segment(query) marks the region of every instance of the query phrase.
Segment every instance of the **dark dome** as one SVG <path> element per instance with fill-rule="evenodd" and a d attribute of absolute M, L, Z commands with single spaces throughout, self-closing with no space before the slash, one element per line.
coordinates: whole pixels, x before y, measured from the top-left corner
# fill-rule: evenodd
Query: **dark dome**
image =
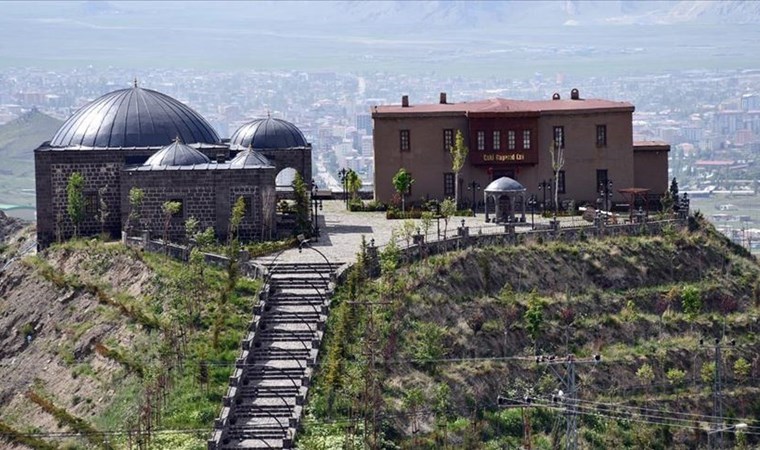
<path fill-rule="evenodd" d="M 187 143 L 219 144 L 220 139 L 208 122 L 186 105 L 164 94 L 135 86 L 129 89 L 119 90 L 106 94 L 81 108 L 68 119 L 59 129 L 51 141 L 50 146 L 55 147 L 156 147 L 168 145 L 177 137 Z"/>
<path fill-rule="evenodd" d="M 234 168 L 257 167 L 273 167 L 269 160 L 264 156 L 250 148 L 240 152 L 230 161 L 230 167 Z"/>
<path fill-rule="evenodd" d="M 233 134 L 230 140 L 230 148 L 235 149 L 244 149 L 251 147 L 254 149 L 275 149 L 305 147 L 308 145 L 301 131 L 293 124 L 284 120 L 269 117 L 264 119 L 257 119 L 242 126 Z"/>
<path fill-rule="evenodd" d="M 152 155 L 143 165 L 156 167 L 163 166 L 183 166 L 210 163 L 210 159 L 205 155 L 199 151 L 176 140 L 170 145 L 164 147 Z"/>

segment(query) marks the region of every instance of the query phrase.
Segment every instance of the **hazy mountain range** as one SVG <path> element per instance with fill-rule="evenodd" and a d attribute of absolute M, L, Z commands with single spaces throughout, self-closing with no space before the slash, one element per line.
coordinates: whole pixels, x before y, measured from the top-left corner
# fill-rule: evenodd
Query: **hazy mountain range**
<path fill-rule="evenodd" d="M 676 57 L 682 57 L 696 69 L 702 61 L 695 61 L 678 46 L 720 46 L 714 53 L 733 58 L 712 64 L 721 67 L 733 65 L 733 59 L 753 58 L 760 38 L 755 25 L 760 24 L 760 2 L 735 0 L 715 1 L 636 1 L 604 0 L 582 1 L 354 1 L 278 2 L 164 2 L 98 1 L 76 2 L 0 2 L 0 66 L 32 65 L 45 67 L 95 65 L 166 67 L 329 69 L 343 71 L 359 69 L 380 70 L 420 70 L 412 63 L 425 59 L 423 67 L 450 55 L 476 47 L 493 51 L 506 44 L 511 48 L 551 46 L 609 47 L 612 52 L 623 47 L 665 49 L 672 47 Z M 667 61 L 672 59 L 669 54 L 645 55 Z M 695 59 L 703 57 L 704 52 L 695 52 Z"/>

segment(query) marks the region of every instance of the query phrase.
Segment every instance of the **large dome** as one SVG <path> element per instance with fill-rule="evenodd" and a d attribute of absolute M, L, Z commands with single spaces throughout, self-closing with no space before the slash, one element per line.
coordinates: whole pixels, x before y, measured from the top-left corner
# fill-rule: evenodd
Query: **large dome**
<path fill-rule="evenodd" d="M 218 144 L 221 140 L 207 121 L 186 105 L 164 94 L 135 86 L 129 89 L 119 90 L 106 94 L 81 108 L 68 119 L 59 129 L 49 144 L 54 147 L 158 147 L 170 144 L 177 138 L 186 143 Z"/>
<path fill-rule="evenodd" d="M 230 148 L 234 150 L 252 148 L 257 150 L 266 149 L 276 149 L 306 147 L 308 145 L 301 131 L 293 124 L 284 120 L 269 117 L 262 119 L 257 119 L 243 125 L 233 134 L 230 140 Z"/>

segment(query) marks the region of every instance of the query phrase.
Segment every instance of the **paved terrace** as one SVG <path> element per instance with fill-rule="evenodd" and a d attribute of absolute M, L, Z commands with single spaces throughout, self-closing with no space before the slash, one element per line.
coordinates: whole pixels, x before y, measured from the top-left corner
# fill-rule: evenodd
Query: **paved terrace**
<path fill-rule="evenodd" d="M 377 247 L 382 247 L 389 242 L 395 229 L 400 236 L 404 220 L 387 220 L 384 212 L 350 212 L 345 209 L 345 202 L 338 200 L 332 200 L 323 202 L 323 209 L 319 215 L 320 238 L 311 245 L 331 261 L 354 262 L 360 248 L 362 236 L 366 238 L 367 243 L 373 238 Z M 462 223 L 469 228 L 470 235 L 504 233 L 504 226 L 486 223 L 484 214 L 480 213 L 475 217 L 453 217 L 449 219 L 447 237 L 455 236 Z M 289 249 L 276 258 L 278 262 L 319 262 L 324 260 L 319 253 L 307 250 Z M 573 226 L 592 225 L 578 216 L 560 218 L 561 226 L 566 227 Z M 435 219 L 426 237 L 427 241 L 438 240 L 437 225 Z M 531 229 L 531 216 L 528 212 L 525 224 L 517 224 L 516 231 L 526 231 Z M 549 226 L 549 219 L 545 219 L 536 214 L 534 220 L 537 226 Z M 268 263 L 275 257 L 270 255 L 253 260 L 259 263 Z M 440 219 L 440 231 L 443 238 L 444 221 Z M 414 220 L 421 229 L 421 220 Z M 399 241 L 400 246 L 406 244 Z"/>

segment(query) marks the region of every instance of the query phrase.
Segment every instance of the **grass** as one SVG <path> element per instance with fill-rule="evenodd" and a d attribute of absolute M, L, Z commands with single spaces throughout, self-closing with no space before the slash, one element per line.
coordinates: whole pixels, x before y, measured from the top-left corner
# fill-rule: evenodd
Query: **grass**
<path fill-rule="evenodd" d="M 527 333 L 525 309 L 535 288 L 544 305 L 538 340 L 539 351 L 548 356 L 572 353 L 579 359 L 601 353 L 601 365 L 576 369 L 586 399 L 605 398 L 618 403 L 623 393 L 656 409 L 667 407 L 683 413 L 710 414 L 699 402 L 678 402 L 688 391 L 710 389 L 700 381 L 693 389 L 687 381 L 681 386 L 652 390 L 640 386 L 634 372 L 646 362 L 654 368 L 655 382 L 669 384 L 664 373 L 673 367 L 684 371 L 688 382 L 696 354 L 698 368 L 711 354 L 708 348 L 697 348 L 700 337 L 720 336 L 724 326 L 743 350 L 723 353 L 728 374 L 736 359 L 760 351 L 750 318 L 760 314 L 753 286 L 760 272 L 757 262 L 736 251 L 708 227 L 691 233 L 670 229 L 666 235 L 597 240 L 580 243 L 533 243 L 512 248 L 473 249 L 435 256 L 381 278 L 339 288 L 328 323 L 324 355 L 307 404 L 312 420 L 306 421 L 301 443 L 337 442 L 351 433 L 326 427 L 321 421 L 361 417 L 372 391 L 371 378 L 380 380 L 384 420 L 378 432 L 402 448 L 442 448 L 439 415 L 429 412 L 422 417 L 424 433 L 410 434 L 409 410 L 404 406 L 405 394 L 414 387 L 447 384 L 451 390 L 447 415 L 448 441 L 451 448 L 493 448 L 520 443 L 504 430 L 507 424 L 497 419 L 493 398 L 506 392 L 550 395 L 560 384 L 552 372 L 532 362 L 532 342 Z M 692 443 L 693 436 L 681 430 L 582 416 L 583 448 L 671 448 Z M 351 297 L 370 302 L 379 298 L 392 304 L 375 309 L 376 336 L 368 332 L 367 309 L 350 310 L 343 302 Z M 733 385 L 728 393 L 738 400 L 732 414 L 741 417 L 751 416 L 750 401 L 757 392 Z M 684 291 L 700 299 L 690 319 L 682 312 Z M 534 427 L 535 440 L 551 448 L 551 428 Z M 369 368 L 366 343 L 371 341 L 379 365 L 374 376 Z M 524 359 L 472 361 L 468 358 L 503 356 L 528 357 Z M 436 399 L 426 391 L 422 408 L 433 412 Z M 434 362 L 434 356 L 468 361 Z M 565 319 L 572 319 L 565 345 Z M 485 411 L 483 418 L 473 418 L 473 410 Z M 530 271 L 517 273 L 522 264 L 530 267 Z"/>
<path fill-rule="evenodd" d="M 201 263 L 195 266 L 181 263 L 158 254 L 142 254 L 118 245 L 90 240 L 76 240 L 55 246 L 49 251 L 66 259 L 76 255 L 77 273 L 70 273 L 55 267 L 42 255 L 25 259 L 25 263 L 34 269 L 36 274 L 62 290 L 74 290 L 94 296 L 100 304 L 85 321 L 65 326 L 67 338 L 55 350 L 68 365 L 74 377 L 84 376 L 97 380 L 103 377 L 88 358 L 81 361 L 74 361 L 73 346 L 88 330 L 102 322 L 124 323 L 129 333 L 129 339 L 108 334 L 95 344 L 96 353 L 121 365 L 104 384 L 114 391 L 108 398 L 109 403 L 94 420 L 94 426 L 103 430 L 121 430 L 137 420 L 141 406 L 146 404 L 149 391 L 164 383 L 166 392 L 157 426 L 166 429 L 199 429 L 210 430 L 220 407 L 235 360 L 239 353 L 239 344 L 246 331 L 252 305 L 260 288 L 260 281 L 239 278 L 225 306 L 219 303 L 221 292 L 228 284 L 226 271 Z M 109 285 L 101 278 L 104 274 L 129 268 L 131 272 L 142 265 L 153 274 L 142 295 L 132 296 Z M 200 449 L 205 447 L 205 433 L 157 436 L 153 443 L 159 448 Z M 211 361 L 208 383 L 202 385 L 198 382 L 199 368 L 202 361 Z M 120 447 L 126 445 L 126 436 L 117 436 L 112 439 L 113 445 Z M 212 346 L 213 327 L 218 323 L 219 329 L 218 346 Z M 77 397 L 71 400 L 75 404 L 88 400 Z M 170 372 L 167 383 L 159 381 Z"/>

